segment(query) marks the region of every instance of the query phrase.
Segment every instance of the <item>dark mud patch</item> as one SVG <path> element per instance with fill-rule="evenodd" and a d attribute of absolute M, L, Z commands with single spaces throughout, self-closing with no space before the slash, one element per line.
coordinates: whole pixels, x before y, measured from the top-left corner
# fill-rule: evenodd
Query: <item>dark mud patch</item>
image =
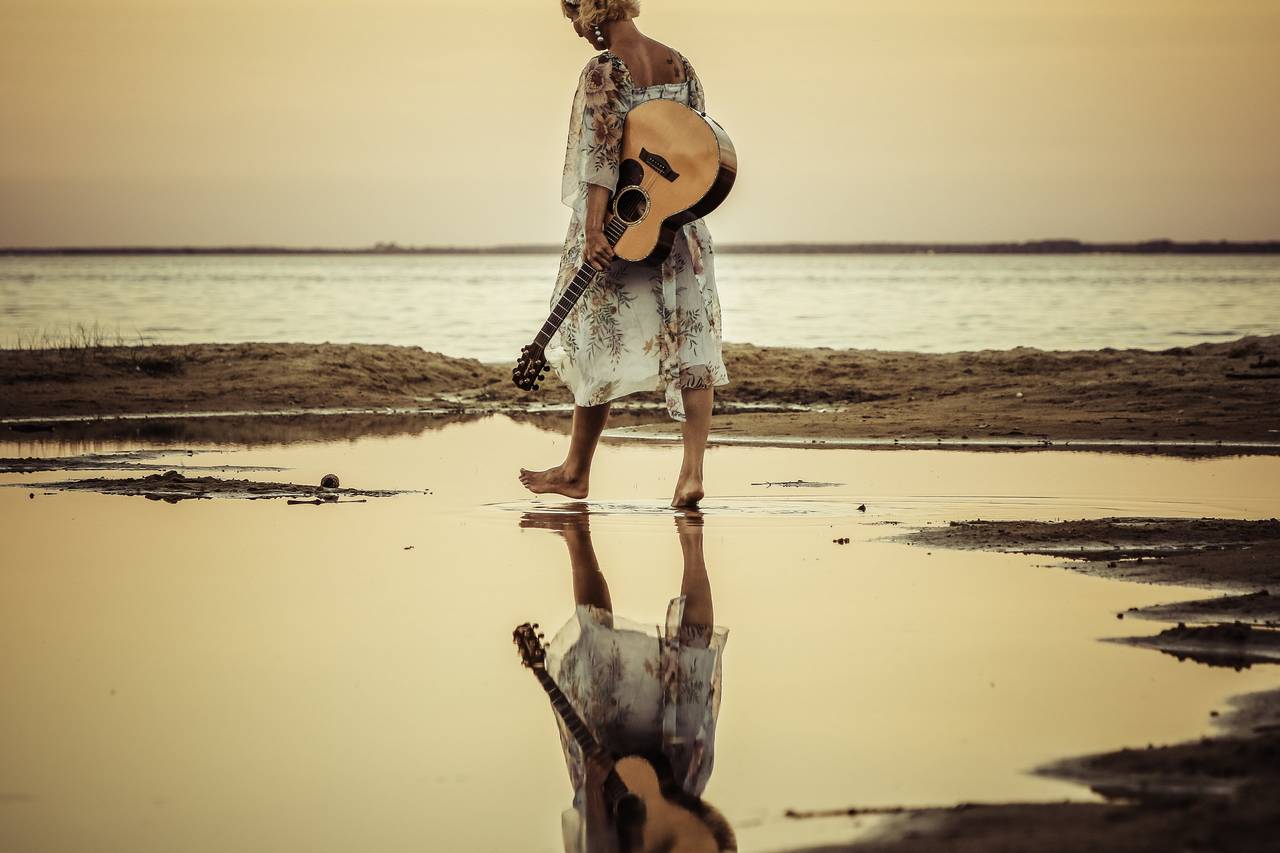
<path fill-rule="evenodd" d="M 1224 735 L 1170 746 L 1129 749 L 1060 761 L 1035 770 L 1042 775 L 1081 782 L 1106 798 L 1150 802 L 1182 802 L 1208 797 L 1235 797 L 1247 786 L 1265 781 L 1280 782 L 1280 707 L 1280 691 L 1268 691 L 1232 699 L 1235 710 L 1216 719 Z"/>
<path fill-rule="evenodd" d="M 1185 585 L 1241 592 L 1280 586 L 1280 520 L 1263 520 L 1151 518 L 1108 518 L 1061 522 L 976 520 L 950 523 L 944 527 L 928 527 L 903 536 L 901 540 L 920 545 L 1032 554 L 1063 559 L 1060 565 L 1091 575 L 1138 582 Z"/>
<path fill-rule="evenodd" d="M 1183 622 L 1152 637 L 1108 638 L 1110 642 L 1155 649 L 1183 660 L 1192 660 L 1203 664 L 1241 669 L 1257 663 L 1280 663 L 1280 631 L 1267 628 L 1259 628 L 1240 622 L 1190 627 Z"/>
<path fill-rule="evenodd" d="M 95 492 L 103 494 L 138 496 L 171 502 L 192 499 L 230 498 L 237 499 L 289 499 L 311 503 L 336 503 L 346 500 L 385 497 L 408 493 L 404 491 L 339 488 L 237 479 L 223 479 L 211 476 L 189 477 L 171 469 L 162 474 L 154 474 L 139 478 L 89 478 L 37 484 L 15 484 L 27 488 Z"/>
<path fill-rule="evenodd" d="M 1151 606 L 1143 608 L 1132 608 L 1123 614 L 1124 618 L 1133 617 L 1168 622 L 1215 624 L 1226 622 L 1237 622 L 1258 627 L 1280 628 L 1280 596 L 1273 596 L 1265 589 L 1254 593 Z"/>

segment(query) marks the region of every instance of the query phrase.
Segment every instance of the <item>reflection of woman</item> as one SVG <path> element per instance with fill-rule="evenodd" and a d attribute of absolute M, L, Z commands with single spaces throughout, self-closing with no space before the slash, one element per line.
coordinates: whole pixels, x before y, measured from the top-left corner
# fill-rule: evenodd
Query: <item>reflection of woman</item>
<path fill-rule="evenodd" d="M 613 400 L 635 392 L 663 388 L 670 417 L 683 422 L 684 457 L 672 503 L 676 506 L 694 506 L 703 496 L 703 455 L 710 426 L 713 387 L 729 382 L 721 354 L 720 309 L 714 274 L 711 237 L 701 218 L 679 230 L 669 258 L 659 267 L 613 260 L 613 251 L 603 233 L 607 202 L 618 178 L 623 123 L 630 109 L 651 99 L 671 99 L 699 110 L 705 109 L 702 86 L 684 56 L 639 32 L 632 19 L 638 12 L 638 0 L 563 0 L 562 9 L 579 35 L 604 52 L 589 61 L 580 76 L 571 114 L 562 188 L 562 200 L 573 209 L 552 305 L 571 281 L 584 261 L 605 272 L 586 292 L 566 318 L 548 351 L 549 361 L 575 395 L 572 445 L 562 465 L 543 471 L 521 470 L 521 480 L 530 491 L 586 498 L 593 453 Z"/>
<path fill-rule="evenodd" d="M 695 838 L 684 838 L 669 850 L 736 850 L 735 834 L 720 813 L 700 798 L 713 769 L 715 729 L 720 700 L 721 658 L 728 630 L 714 625 L 710 584 L 703 558 L 701 518 L 684 516 L 676 519 L 683 556 L 681 594 L 669 603 L 664 626 L 643 626 L 614 615 L 608 586 L 592 547 L 587 514 L 526 513 L 521 525 L 556 529 L 566 540 L 572 569 L 575 613 L 547 645 L 547 669 L 606 751 L 618 756 L 639 755 L 655 768 L 667 800 L 697 815 Z M 617 839 L 602 794 L 603 768 L 586 761 L 580 747 L 557 716 L 566 762 L 575 792 L 573 807 L 561 816 L 567 852 L 613 850 Z"/>

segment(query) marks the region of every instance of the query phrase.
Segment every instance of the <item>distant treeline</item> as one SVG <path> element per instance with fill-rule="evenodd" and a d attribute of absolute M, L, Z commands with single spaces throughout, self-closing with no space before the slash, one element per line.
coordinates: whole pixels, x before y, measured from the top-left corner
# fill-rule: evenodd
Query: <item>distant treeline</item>
<path fill-rule="evenodd" d="M 1241 242 L 1223 241 L 1182 242 L 1163 239 L 1129 243 L 1094 243 L 1068 239 L 1055 239 L 1021 242 L 977 243 L 749 243 L 723 244 L 717 247 L 718 252 L 779 255 L 796 254 L 1224 254 L 1280 254 L 1280 241 Z M 175 247 L 108 247 L 0 248 L 1 255 L 397 255 L 506 255 L 559 254 L 562 247 L 552 244 L 529 244 L 480 247 L 417 247 L 380 243 L 366 248 L 313 248 L 270 246 Z"/>

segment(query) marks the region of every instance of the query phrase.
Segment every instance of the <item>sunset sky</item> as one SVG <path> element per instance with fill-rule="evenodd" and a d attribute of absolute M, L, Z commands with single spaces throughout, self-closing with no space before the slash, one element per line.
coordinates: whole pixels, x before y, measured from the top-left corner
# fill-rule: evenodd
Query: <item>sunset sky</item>
<path fill-rule="evenodd" d="M 578 71 L 591 53 L 548 0 L 0 0 L 0 246 L 284 244 L 298 246 L 360 246 L 375 243 L 478 245 L 560 241 L 568 218 L 557 197 L 568 111 Z M 1101 240 L 1280 238 L 1280 3 L 1275 0 L 942 0 L 762 2 L 642 0 L 641 29 L 687 53 L 706 85 L 709 108 L 736 141 L 741 170 L 735 193 L 708 223 L 720 241 L 1014 240 L 1061 237 Z"/>

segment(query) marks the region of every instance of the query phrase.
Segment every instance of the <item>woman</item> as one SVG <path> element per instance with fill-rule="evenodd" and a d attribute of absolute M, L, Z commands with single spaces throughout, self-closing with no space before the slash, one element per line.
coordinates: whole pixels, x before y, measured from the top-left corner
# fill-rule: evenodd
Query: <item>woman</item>
<path fill-rule="evenodd" d="M 580 36 L 604 52 L 589 61 L 580 76 L 571 114 L 561 199 L 573 209 L 552 305 L 585 261 L 602 272 L 563 323 L 548 352 L 549 363 L 574 394 L 575 406 L 570 447 L 562 465 L 543 471 L 520 470 L 520 480 L 531 492 L 560 494 L 581 499 L 588 495 L 591 462 L 613 400 L 634 392 L 663 388 L 669 415 L 682 423 L 684 455 L 672 502 L 673 507 L 694 507 L 703 496 L 703 459 L 710 426 L 714 387 L 729 382 L 721 354 L 720 307 L 715 284 L 711 238 L 702 219 L 689 223 L 679 230 L 669 257 L 658 267 L 616 260 L 603 231 L 609 197 L 617 182 L 623 124 L 630 108 L 654 98 L 672 99 L 700 111 L 705 110 L 703 90 L 690 64 L 681 54 L 642 34 L 632 20 L 638 13 L 638 0 L 561 0 L 562 9 Z"/>
<path fill-rule="evenodd" d="M 678 515 L 675 521 L 683 559 L 680 595 L 670 601 L 663 626 L 641 625 L 614 614 L 610 590 L 593 549 L 586 506 L 575 512 L 525 513 L 521 527 L 551 529 L 567 542 L 576 612 L 547 645 L 547 669 L 605 751 L 618 756 L 642 756 L 656 771 L 665 802 L 689 814 L 685 820 L 663 820 L 656 812 L 628 838 L 626 828 L 617 826 L 604 799 L 604 778 L 610 768 L 589 758 L 558 716 L 561 740 L 574 793 L 573 807 L 562 814 L 563 839 L 567 853 L 595 853 L 654 849 L 719 853 L 738 849 L 734 831 L 720 812 L 701 798 L 713 771 L 716 723 L 720 704 L 722 659 L 728 629 L 715 625 L 711 589 L 703 552 L 703 524 L 699 512 Z"/>

